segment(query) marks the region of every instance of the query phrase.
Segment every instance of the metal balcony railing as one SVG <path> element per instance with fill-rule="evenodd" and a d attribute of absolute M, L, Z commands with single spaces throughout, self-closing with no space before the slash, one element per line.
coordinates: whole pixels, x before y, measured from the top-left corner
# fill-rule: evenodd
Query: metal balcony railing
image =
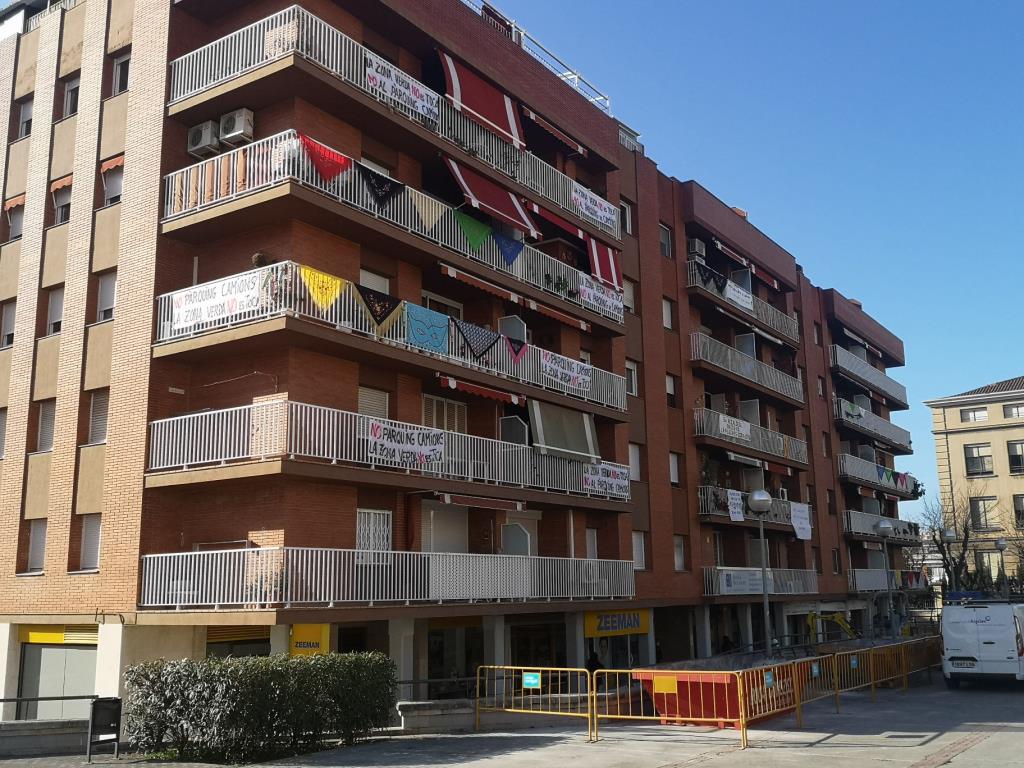
<path fill-rule="evenodd" d="M 706 517 L 718 517 L 729 518 L 729 489 L 712 486 L 698 486 L 699 504 L 699 515 Z M 783 499 L 773 498 L 771 507 L 764 522 L 786 525 L 792 525 L 791 501 Z M 759 518 L 748 510 L 746 500 L 748 496 L 747 492 L 739 492 L 742 499 L 745 519 L 752 522 L 757 522 Z M 814 521 L 813 509 L 809 504 L 809 520 L 813 528 Z"/>
<path fill-rule="evenodd" d="M 708 409 L 699 408 L 694 410 L 695 426 L 695 435 L 715 438 L 782 458 L 807 464 L 808 458 L 806 442 L 782 433 L 776 432 L 737 418 Z"/>
<path fill-rule="evenodd" d="M 603 286 L 586 274 L 528 245 L 510 265 L 502 255 L 496 243 L 490 238 L 476 249 L 469 243 L 450 206 L 410 187 L 380 208 L 358 173 L 347 171 L 328 181 L 321 177 L 305 152 L 296 131 L 289 130 L 169 174 L 164 180 L 165 220 L 173 219 L 288 182 L 299 183 L 329 198 L 353 207 L 469 259 L 612 320 L 623 322 L 622 294 Z"/>
<path fill-rule="evenodd" d="M 448 100 L 397 68 L 395 73 L 410 94 L 414 92 L 419 97 L 406 99 L 392 95 L 390 91 L 370 86 L 367 77 L 380 57 L 300 6 L 291 6 L 170 62 L 170 103 L 175 103 L 288 55 L 300 55 L 342 81 L 355 87 L 503 173 L 560 207 L 616 238 L 620 237 L 618 208 L 604 199 L 604 217 L 593 216 L 577 203 L 573 193 L 579 184 L 528 151 L 516 147 L 467 117 Z"/>
<path fill-rule="evenodd" d="M 481 357 L 475 356 L 461 335 L 449 326 L 443 350 L 427 350 L 410 336 L 404 301 L 396 311 L 401 315 L 383 335 L 378 335 L 374 322 L 358 299 L 351 283 L 331 276 L 338 288 L 337 296 L 326 302 L 322 296 L 314 295 L 305 284 L 307 268 L 293 262 L 283 262 L 162 295 L 157 298 L 157 342 L 166 342 L 208 333 L 238 324 L 284 315 L 293 316 L 371 337 L 391 346 L 397 346 L 434 358 L 444 359 L 467 368 L 486 371 L 500 377 L 533 385 L 620 410 L 626 409 L 626 383 L 624 377 L 531 345 L 517 361 L 507 343 L 499 342 Z M 563 371 L 573 371 L 573 376 L 558 375 Z"/>
<path fill-rule="evenodd" d="M 850 480 L 899 495 L 906 498 L 912 498 L 916 496 L 919 485 L 917 479 L 908 473 L 902 473 L 849 454 L 839 454 L 839 473 L 840 479 Z"/>
<path fill-rule="evenodd" d="M 912 442 L 910 432 L 856 404 L 841 398 L 836 398 L 833 402 L 834 415 L 837 420 L 851 428 L 887 443 L 896 448 L 906 451 L 912 451 Z"/>
<path fill-rule="evenodd" d="M 849 351 L 837 345 L 831 345 L 830 350 L 831 362 L 832 366 L 856 381 L 894 401 L 905 408 L 909 404 L 906 387 Z"/>
<path fill-rule="evenodd" d="M 764 593 L 762 582 L 762 570 L 758 567 L 705 567 L 703 571 L 704 575 L 704 595 L 759 595 Z M 785 569 L 771 568 L 766 571 L 768 595 L 781 595 L 816 594 L 818 590 L 817 571 L 811 570 Z"/>
<path fill-rule="evenodd" d="M 794 317 L 789 316 L 714 270 L 691 260 L 688 264 L 688 287 L 703 290 L 726 301 L 734 307 L 757 320 L 787 340 L 798 344 L 800 340 L 799 324 Z"/>
<path fill-rule="evenodd" d="M 917 571 L 903 570 L 867 569 L 850 569 L 848 573 L 849 589 L 852 593 L 885 591 L 889 588 L 893 590 L 916 590 L 925 589 L 928 585 L 927 580 L 923 574 Z"/>
<path fill-rule="evenodd" d="M 571 558 L 282 547 L 143 555 L 140 607 L 192 607 L 256 609 L 275 606 L 395 603 L 434 603 L 506 600 L 580 600 L 598 598 L 629 598 L 635 595 L 633 562 Z"/>
<path fill-rule="evenodd" d="M 70 10 L 84 0 L 59 0 L 56 2 L 51 2 L 49 6 L 44 10 L 28 18 L 26 25 L 26 32 L 29 32 L 39 27 L 43 19 L 50 14 L 63 10 Z"/>
<path fill-rule="evenodd" d="M 877 527 L 879 522 L 884 519 L 893 525 L 893 534 L 885 538 L 891 541 L 902 543 L 919 544 L 921 540 L 919 524 L 909 521 L 886 517 L 880 515 L 854 510 L 844 510 L 844 530 L 848 533 L 869 536 L 881 537 Z"/>
<path fill-rule="evenodd" d="M 273 401 L 220 410 L 207 411 L 150 422 L 149 470 L 184 470 L 206 465 L 287 457 L 351 464 L 424 476 L 621 500 L 629 500 L 629 468 L 609 461 L 597 464 L 541 453 L 529 446 L 291 401 Z"/>
<path fill-rule="evenodd" d="M 716 367 L 759 385 L 798 402 L 804 402 L 803 386 L 800 380 L 737 350 L 737 349 L 701 333 L 693 332 L 691 336 L 691 360 L 707 362 Z"/>

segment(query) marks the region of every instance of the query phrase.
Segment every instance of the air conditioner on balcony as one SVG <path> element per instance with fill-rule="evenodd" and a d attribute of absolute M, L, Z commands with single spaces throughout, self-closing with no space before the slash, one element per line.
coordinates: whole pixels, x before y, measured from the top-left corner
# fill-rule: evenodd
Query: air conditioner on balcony
<path fill-rule="evenodd" d="M 703 263 L 706 256 L 706 248 L 705 244 L 702 240 L 694 238 L 688 238 L 688 255 Z"/>
<path fill-rule="evenodd" d="M 219 138 L 222 143 L 233 147 L 253 142 L 254 120 L 253 112 L 249 109 L 241 108 L 225 114 L 220 119 Z"/>
<path fill-rule="evenodd" d="M 192 156 L 203 159 L 217 154 L 220 146 L 218 138 L 218 124 L 214 121 L 210 120 L 193 127 L 188 131 L 187 151 Z"/>

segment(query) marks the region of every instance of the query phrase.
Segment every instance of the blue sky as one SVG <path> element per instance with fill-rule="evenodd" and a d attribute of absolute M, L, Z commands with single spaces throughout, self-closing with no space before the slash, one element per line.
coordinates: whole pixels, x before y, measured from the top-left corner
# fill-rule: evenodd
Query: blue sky
<path fill-rule="evenodd" d="M 862 301 L 866 310 L 905 341 L 908 365 L 892 374 L 907 386 L 913 406 L 893 419 L 913 432 L 916 455 L 897 459 L 899 469 L 915 473 L 932 497 L 937 489 L 929 412 L 921 401 L 1024 374 L 1020 329 L 1011 320 L 1021 304 L 1024 183 L 1024 107 L 1020 95 L 1020 51 L 1024 49 L 1024 3 L 988 3 L 777 0 L 684 1 L 636 0 L 627 4 L 605 0 L 503 0 L 498 6 L 612 97 L 613 114 L 641 133 L 648 153 L 669 176 L 697 179 L 728 203 L 748 210 L 751 221 L 795 255 L 813 281 Z M 901 504 L 901 516 L 914 517 L 917 504 Z"/>

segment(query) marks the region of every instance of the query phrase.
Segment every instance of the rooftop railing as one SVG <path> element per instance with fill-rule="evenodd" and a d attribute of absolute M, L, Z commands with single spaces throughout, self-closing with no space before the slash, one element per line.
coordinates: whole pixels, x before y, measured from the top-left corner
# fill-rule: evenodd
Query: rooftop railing
<path fill-rule="evenodd" d="M 44 10 L 28 18 L 26 24 L 26 32 L 30 32 L 40 26 L 44 18 L 53 13 L 63 10 L 69 10 L 79 4 L 83 0 L 58 0 L 57 2 L 53 2 Z"/>

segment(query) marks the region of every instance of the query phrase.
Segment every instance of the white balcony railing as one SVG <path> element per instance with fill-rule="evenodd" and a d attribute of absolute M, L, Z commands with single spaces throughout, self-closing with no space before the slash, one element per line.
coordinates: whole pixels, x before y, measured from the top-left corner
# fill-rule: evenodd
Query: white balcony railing
<path fill-rule="evenodd" d="M 467 117 L 442 96 L 397 68 L 393 68 L 393 90 L 402 96 L 393 96 L 387 85 L 378 89 L 369 84 L 366 73 L 373 72 L 375 62 L 387 62 L 315 15 L 298 6 L 292 6 L 170 62 L 170 103 L 185 99 L 278 59 L 291 55 L 300 55 L 344 82 L 352 85 L 408 118 L 539 194 L 558 206 L 618 239 L 620 226 L 617 207 L 602 199 L 603 218 L 591 215 L 577 201 L 577 183 L 531 153 L 516 147 Z"/>
<path fill-rule="evenodd" d="M 737 418 L 708 409 L 699 408 L 694 410 L 695 426 L 695 435 L 715 438 L 742 446 L 760 452 L 806 464 L 808 459 L 806 442 L 782 433 L 776 432 Z"/>
<path fill-rule="evenodd" d="M 762 572 L 760 568 L 738 567 L 705 567 L 703 571 L 704 575 L 704 595 L 757 595 L 764 594 L 762 583 Z M 818 590 L 817 572 L 813 570 L 784 569 L 770 568 L 766 572 L 768 595 L 779 595 L 817 594 Z"/>
<path fill-rule="evenodd" d="M 796 319 L 779 310 L 770 304 L 756 297 L 749 291 L 708 267 L 691 260 L 688 264 L 688 287 L 701 289 L 726 301 L 749 316 L 753 317 L 789 341 L 800 343 L 799 325 Z"/>
<path fill-rule="evenodd" d="M 853 593 L 886 591 L 890 586 L 892 590 L 914 590 L 925 589 L 928 585 L 927 579 L 921 572 L 906 570 L 864 569 L 850 569 L 848 572 L 849 590 Z"/>
<path fill-rule="evenodd" d="M 908 396 L 905 386 L 894 380 L 887 375 L 856 355 L 837 345 L 831 345 L 830 350 L 831 362 L 832 366 L 861 384 L 883 395 L 905 408 L 908 404 Z"/>
<path fill-rule="evenodd" d="M 603 286 L 586 274 L 526 244 L 512 265 L 506 261 L 496 243 L 490 238 L 477 248 L 472 247 L 458 223 L 453 208 L 410 187 L 380 208 L 358 173 L 348 171 L 327 182 L 321 177 L 305 152 L 296 132 L 289 130 L 169 174 L 164 181 L 165 219 L 173 219 L 288 182 L 296 182 L 330 198 L 388 222 L 462 256 L 605 317 L 623 322 L 622 295 Z"/>
<path fill-rule="evenodd" d="M 729 518 L 729 489 L 712 486 L 698 486 L 699 512 L 701 516 Z M 792 525 L 792 517 L 791 502 L 785 499 L 773 498 L 771 507 L 764 522 L 786 525 Z M 752 522 L 757 522 L 759 518 L 748 509 L 746 501 L 748 494 L 740 491 L 743 505 L 745 519 Z M 812 526 L 815 520 L 809 504 L 809 520 Z"/>
<path fill-rule="evenodd" d="M 919 524 L 912 522 L 855 510 L 844 510 L 844 529 L 846 533 L 884 538 L 899 543 L 919 544 L 921 540 Z M 893 527 L 893 535 L 884 537 L 879 533 L 878 525 L 883 519 L 888 521 Z"/>
<path fill-rule="evenodd" d="M 330 605 L 349 603 L 432 603 L 505 600 L 579 600 L 597 598 L 627 598 L 635 596 L 633 561 L 594 560 L 569 558 L 279 547 L 147 555 L 143 556 L 140 607 L 165 607 L 260 608 L 273 606 Z"/>
<path fill-rule="evenodd" d="M 906 451 L 912 450 L 912 444 L 910 432 L 875 414 L 869 410 L 842 398 L 836 398 L 833 402 L 834 414 L 836 419 L 853 429 L 883 441 L 896 448 Z"/>
<path fill-rule="evenodd" d="M 792 400 L 804 402 L 803 386 L 801 381 L 734 348 L 704 334 L 695 332 L 691 334 L 691 360 L 702 361 L 771 390 Z"/>
<path fill-rule="evenodd" d="M 384 419 L 292 401 L 273 401 L 164 419 L 150 423 L 149 470 L 183 470 L 205 465 L 288 457 L 352 464 L 436 478 L 536 489 L 582 496 L 629 500 L 629 467 L 608 462 L 597 464 L 541 453 L 529 446 Z"/>
<path fill-rule="evenodd" d="M 907 498 L 916 498 L 919 486 L 917 479 L 908 473 L 902 473 L 849 454 L 839 454 L 839 473 L 840 479 L 850 480 L 860 483 Z"/>
<path fill-rule="evenodd" d="M 293 262 L 283 262 L 163 295 L 157 298 L 157 342 L 166 342 L 207 333 L 242 323 L 284 315 L 294 316 L 354 332 L 437 359 L 443 359 L 474 370 L 482 370 L 504 378 L 529 384 L 620 410 L 625 410 L 626 384 L 624 377 L 531 345 L 517 361 L 507 344 L 501 340 L 482 356 L 477 358 L 454 327 L 448 326 L 443 349 L 427 349 L 410 336 L 405 301 L 398 308 L 399 317 L 383 335 L 378 335 L 374 323 L 359 300 L 351 283 L 330 277 L 339 287 L 337 295 L 328 301 L 322 296 L 314 295 L 305 284 L 306 268 Z M 565 370 L 573 375 L 560 375 Z"/>
<path fill-rule="evenodd" d="M 44 18 L 52 13 L 62 10 L 70 10 L 84 0 L 56 0 L 56 2 L 51 0 L 49 6 L 44 10 L 28 18 L 26 25 L 26 32 L 30 32 L 38 27 Z"/>

